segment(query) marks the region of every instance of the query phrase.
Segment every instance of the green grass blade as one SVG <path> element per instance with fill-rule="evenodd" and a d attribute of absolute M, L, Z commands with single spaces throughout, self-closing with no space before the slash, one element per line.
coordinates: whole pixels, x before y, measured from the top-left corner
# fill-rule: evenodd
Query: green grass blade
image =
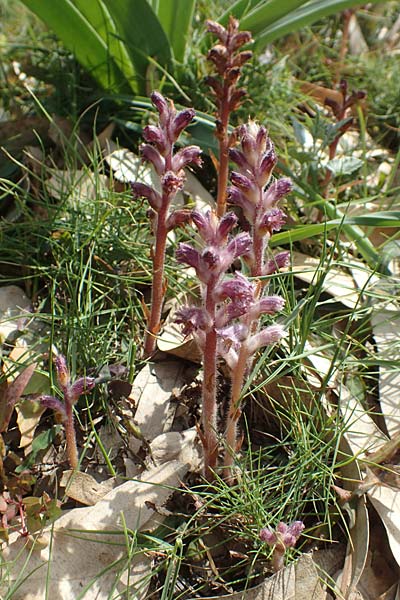
<path fill-rule="evenodd" d="M 257 6 L 242 19 L 241 24 L 241 29 L 250 30 L 254 36 L 256 35 L 282 18 L 289 14 L 291 14 L 299 7 L 305 4 L 307 0 L 270 0 L 267 2 L 263 2 Z"/>
<path fill-rule="evenodd" d="M 195 0 L 162 0 L 158 7 L 156 13 L 161 24 L 167 36 L 172 49 L 175 60 L 183 62 L 188 41 L 195 5 Z"/>
<path fill-rule="evenodd" d="M 147 72 L 149 65 L 148 57 L 151 57 L 164 67 L 171 63 L 171 48 L 167 37 L 158 19 L 147 0 L 107 0 L 103 0 L 115 24 L 119 39 L 123 41 L 137 74 L 137 87 L 141 94 L 150 91 L 146 89 Z"/>
<path fill-rule="evenodd" d="M 218 20 L 221 24 L 226 25 L 228 21 L 230 15 L 231 15 L 240 20 L 250 11 L 255 7 L 260 4 L 260 0 L 238 0 L 232 4 L 228 10 L 224 12 Z"/>
<path fill-rule="evenodd" d="M 43 2 L 43 0 L 22 0 L 24 4 L 51 28 L 68 49 L 74 53 L 77 59 L 91 74 L 103 88 L 113 91 L 120 91 L 124 89 L 123 83 L 124 79 L 121 72 L 110 55 L 107 45 L 93 26 L 84 16 L 71 0 L 59 0 L 55 2 Z"/>
<path fill-rule="evenodd" d="M 287 14 L 282 18 L 269 25 L 255 37 L 256 48 L 259 50 L 263 49 L 266 45 L 275 40 L 294 31 L 311 24 L 325 17 L 342 11 L 346 9 L 355 7 L 360 4 L 359 0 L 316 0 L 305 5 Z M 252 14 L 252 19 L 256 19 L 256 8 Z M 371 0 L 374 5 L 383 0 Z M 242 23 L 244 27 L 245 19 Z"/>
<path fill-rule="evenodd" d="M 119 68 L 132 88 L 132 92 L 136 92 L 135 83 L 136 78 L 135 69 L 132 63 L 125 45 L 118 37 L 118 32 L 109 12 L 102 0 L 93 0 L 91 3 L 86 0 L 72 0 L 77 8 L 104 41 L 114 62 Z"/>

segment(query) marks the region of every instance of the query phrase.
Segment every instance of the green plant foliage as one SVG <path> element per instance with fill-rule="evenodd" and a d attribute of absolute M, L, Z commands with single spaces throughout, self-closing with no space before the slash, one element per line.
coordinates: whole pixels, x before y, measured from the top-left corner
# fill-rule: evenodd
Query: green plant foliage
<path fill-rule="evenodd" d="M 21 0 L 25 5 L 44 21 L 76 56 L 77 60 L 87 69 L 103 88 L 113 92 L 124 92 L 145 93 L 151 65 L 159 65 L 162 71 L 174 75 L 173 59 L 183 63 L 191 40 L 190 31 L 197 4 L 195 0 L 96 0 L 89 2 L 82 0 L 59 0 L 56 4 L 39 0 Z M 241 19 L 241 28 L 252 32 L 257 50 L 262 50 L 269 43 L 285 35 L 315 22 L 325 17 L 359 5 L 359 0 L 258 0 L 239 0 L 220 16 L 220 22 L 225 24 L 230 14 Z M 371 0 L 375 3 L 382 0 Z"/>

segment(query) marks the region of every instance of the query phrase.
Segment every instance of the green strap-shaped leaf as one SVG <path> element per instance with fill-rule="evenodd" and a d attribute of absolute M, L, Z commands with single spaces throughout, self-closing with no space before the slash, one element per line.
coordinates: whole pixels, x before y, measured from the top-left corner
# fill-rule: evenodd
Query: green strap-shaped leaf
<path fill-rule="evenodd" d="M 247 15 L 255 6 L 266 3 L 262 0 L 238 0 L 232 4 L 227 11 L 225 11 L 218 21 L 225 26 L 227 23 L 230 15 L 238 19 L 242 19 L 244 15 Z"/>
<path fill-rule="evenodd" d="M 305 4 L 307 0 L 270 0 L 267 2 L 263 2 L 248 13 L 244 17 L 241 21 L 240 28 L 246 30 L 251 30 L 253 37 L 265 29 L 265 28 L 277 22 L 277 21 L 290 13 L 291 14 L 299 7 Z"/>
<path fill-rule="evenodd" d="M 122 92 L 124 79 L 120 70 L 115 63 L 105 42 L 92 25 L 83 15 L 71 0 L 46 1 L 42 0 L 22 0 L 24 4 L 46 23 L 60 39 L 68 49 L 74 53 L 77 59 L 105 89 Z"/>
<path fill-rule="evenodd" d="M 182 63 L 185 57 L 185 53 L 188 42 L 195 4 L 195 0 L 163 0 L 158 5 L 156 13 L 161 24 L 169 40 L 175 60 Z"/>
<path fill-rule="evenodd" d="M 347 9 L 356 7 L 360 5 L 360 0 L 314 0 L 287 14 L 282 18 L 268 25 L 265 29 L 255 36 L 256 48 L 259 50 L 263 49 L 266 45 L 279 38 L 303 27 L 307 26 L 327 16 L 329 16 Z M 256 8 L 252 13 L 252 20 L 257 17 Z M 383 0 L 370 0 L 375 4 Z M 243 27 L 246 22 L 244 18 Z"/>
<path fill-rule="evenodd" d="M 114 22 L 119 38 L 124 44 L 135 68 L 137 79 L 137 87 L 140 93 L 146 94 L 150 90 L 146 90 L 147 72 L 149 65 L 149 57 L 164 67 L 170 66 L 171 58 L 171 48 L 167 37 L 158 19 L 147 0 L 102 0 Z"/>
<path fill-rule="evenodd" d="M 137 91 L 135 86 L 136 76 L 135 70 L 126 47 L 121 39 L 119 39 L 117 30 L 114 22 L 107 8 L 102 0 L 72 0 L 75 6 L 91 25 L 97 33 L 104 41 L 113 60 L 125 77 L 133 91 Z"/>

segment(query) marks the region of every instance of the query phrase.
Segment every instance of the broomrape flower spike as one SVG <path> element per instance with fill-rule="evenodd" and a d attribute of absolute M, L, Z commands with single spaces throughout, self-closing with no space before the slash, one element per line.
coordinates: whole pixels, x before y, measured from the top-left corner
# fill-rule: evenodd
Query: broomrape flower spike
<path fill-rule="evenodd" d="M 273 315 L 284 307 L 284 299 L 278 296 L 259 297 L 259 286 L 246 278 L 242 273 L 238 272 L 232 277 L 227 276 L 227 271 L 235 259 L 248 255 L 252 249 L 252 242 L 248 233 L 241 233 L 230 237 L 230 233 L 237 222 L 237 217 L 232 213 L 227 213 L 220 220 L 212 210 L 204 215 L 197 211 L 192 211 L 192 221 L 196 226 L 204 245 L 200 251 L 186 243 L 180 243 L 177 252 L 178 261 L 193 267 L 202 285 L 202 307 L 184 307 L 176 312 L 175 321 L 183 325 L 183 334 L 194 336 L 203 352 L 203 387 L 202 438 L 205 461 L 205 475 L 210 481 L 214 476 L 218 455 L 216 388 L 218 355 L 224 358 L 231 372 L 232 386 L 230 404 L 225 434 L 226 448 L 224 466 L 228 472 L 232 464 L 232 452 L 237 446 L 237 423 L 240 416 L 240 397 L 244 378 L 253 355 L 259 348 L 279 341 L 285 334 L 283 327 L 277 323 L 257 331 L 256 325 L 263 314 Z"/>
<path fill-rule="evenodd" d="M 301 534 L 305 527 L 303 521 L 295 521 L 289 525 L 282 522 L 279 523 L 274 531 L 269 528 L 264 528 L 260 530 L 259 535 L 260 539 L 268 545 L 274 547 L 272 558 L 272 564 L 274 571 L 281 570 L 284 566 L 284 556 L 287 549 L 295 546 Z"/>
<path fill-rule="evenodd" d="M 165 290 L 164 275 L 165 253 L 168 232 L 174 228 L 184 224 L 189 220 L 190 211 L 184 209 L 171 211 L 170 206 L 173 199 L 183 187 L 185 179 L 184 168 L 190 164 L 201 165 L 201 149 L 196 146 L 189 146 L 174 152 L 174 146 L 183 130 L 190 124 L 195 115 L 195 111 L 190 108 L 178 112 L 171 101 L 164 98 L 160 93 L 155 91 L 150 97 L 158 113 L 158 125 L 147 125 L 142 132 L 146 143 L 141 146 L 141 154 L 143 160 L 152 164 L 159 179 L 159 191 L 148 185 L 138 182 L 131 185 L 134 197 L 145 197 L 150 204 L 155 240 L 155 245 L 153 253 L 153 274 L 151 304 L 145 341 L 144 351 L 146 356 L 152 355 L 156 348 L 156 338 L 161 326 L 161 316 Z"/>
<path fill-rule="evenodd" d="M 244 88 L 238 88 L 238 82 L 240 78 L 243 65 L 252 58 L 252 52 L 248 50 L 239 51 L 241 47 L 252 41 L 250 31 L 239 31 L 239 22 L 231 16 L 228 23 L 227 28 L 213 21 L 207 21 L 207 30 L 218 38 L 219 43 L 212 47 L 208 54 L 208 58 L 214 65 L 216 75 L 210 76 L 205 80 L 211 88 L 216 98 L 217 111 L 216 130 L 216 135 L 219 145 L 218 181 L 217 204 L 217 215 L 222 216 L 225 212 L 229 162 L 229 148 L 235 144 L 235 135 L 229 136 L 228 129 L 230 113 L 237 109 L 241 104 L 246 92 Z"/>
<path fill-rule="evenodd" d="M 74 422 L 73 408 L 81 395 L 88 392 L 94 388 L 95 384 L 95 379 L 90 377 L 81 377 L 71 384 L 70 374 L 67 365 L 65 357 L 59 354 L 55 360 L 57 380 L 63 395 L 63 402 L 54 396 L 46 395 L 42 395 L 39 400 L 43 406 L 52 410 L 57 414 L 64 425 L 68 460 L 71 468 L 76 469 L 78 466 L 78 455 Z"/>
<path fill-rule="evenodd" d="M 269 240 L 273 233 L 280 230 L 286 219 L 286 215 L 277 205 L 292 189 L 292 184 L 290 178 L 282 178 L 271 182 L 273 170 L 277 162 L 277 158 L 274 147 L 264 127 L 252 121 L 237 129 L 237 135 L 240 140 L 241 149 L 231 148 L 229 152 L 230 158 L 237 166 L 239 170 L 231 172 L 231 180 L 232 186 L 227 190 L 230 203 L 239 206 L 250 225 L 253 244 L 253 251 L 249 259 L 250 267 L 252 276 L 259 277 L 270 274 L 288 262 L 288 253 L 277 255 L 276 260 L 276 269 L 271 261 L 266 263 L 266 252 Z"/>

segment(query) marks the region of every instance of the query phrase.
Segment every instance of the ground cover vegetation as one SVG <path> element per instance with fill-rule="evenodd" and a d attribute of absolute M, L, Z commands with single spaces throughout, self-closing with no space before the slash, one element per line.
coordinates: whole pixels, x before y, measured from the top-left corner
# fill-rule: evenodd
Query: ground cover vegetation
<path fill-rule="evenodd" d="M 350 0 L 198 2 L 192 1 L 62 2 L 55 4 L 25 0 L 14 7 L 1 1 L 1 113 L 0 334 L 2 355 L 0 392 L 1 492 L 1 590 L 4 598 L 291 598 L 396 598 L 399 591 L 400 536 L 398 476 L 399 412 L 398 270 L 399 266 L 399 88 L 400 19 L 397 2 L 371 2 L 360 7 Z"/>

